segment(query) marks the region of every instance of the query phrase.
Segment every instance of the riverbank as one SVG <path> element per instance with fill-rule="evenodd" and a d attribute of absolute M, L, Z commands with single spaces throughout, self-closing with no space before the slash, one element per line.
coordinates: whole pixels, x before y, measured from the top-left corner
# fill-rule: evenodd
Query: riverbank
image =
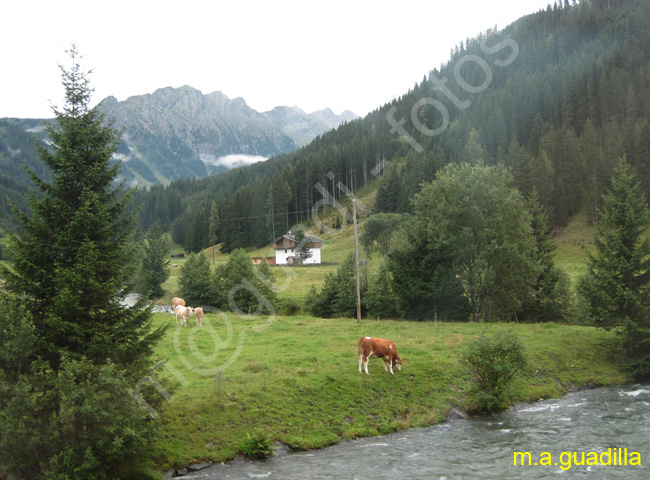
<path fill-rule="evenodd" d="M 172 397 L 159 411 L 161 422 L 160 439 L 154 448 L 154 458 L 159 471 L 198 463 L 226 461 L 237 456 L 239 446 L 248 434 L 263 434 L 294 449 L 313 449 L 335 444 L 341 440 L 387 433 L 410 428 L 429 426 L 443 421 L 452 408 L 463 408 L 469 379 L 456 360 L 466 343 L 484 331 L 511 330 L 520 336 L 529 359 L 528 367 L 515 382 L 510 395 L 511 404 L 559 396 L 571 389 L 592 386 L 621 384 L 629 381 L 615 347 L 615 335 L 595 328 L 546 324 L 535 325 L 407 322 L 342 319 L 319 319 L 305 316 L 289 317 L 249 317 L 205 315 L 202 327 L 177 328 L 172 314 L 158 313 L 153 316 L 156 323 L 172 323 L 157 352 L 168 364 L 157 372 L 178 384 Z M 392 338 L 404 362 L 402 370 L 393 376 L 386 373 L 380 360 L 372 359 L 369 365 L 370 376 L 358 374 L 356 340 L 365 335 Z"/>

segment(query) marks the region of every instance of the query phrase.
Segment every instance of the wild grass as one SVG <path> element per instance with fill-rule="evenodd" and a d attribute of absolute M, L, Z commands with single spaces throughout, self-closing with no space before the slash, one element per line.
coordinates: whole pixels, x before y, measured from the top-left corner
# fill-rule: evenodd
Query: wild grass
<path fill-rule="evenodd" d="M 620 384 L 628 381 L 614 352 L 612 334 L 589 327 L 563 326 L 552 324 L 522 325 L 509 324 L 435 323 L 341 319 L 321 319 L 305 316 L 283 317 L 244 317 L 206 313 L 203 327 L 182 328 L 171 325 L 156 354 L 168 362 L 158 373 L 177 383 L 173 398 L 161 408 L 161 438 L 155 447 L 155 458 L 160 468 L 178 467 L 201 461 L 222 461 L 233 458 L 248 435 L 264 435 L 298 449 L 320 448 L 347 439 L 381 434 L 439 423 L 452 406 L 463 407 L 470 380 L 458 363 L 458 355 L 468 341 L 484 331 L 507 330 L 520 336 L 529 360 L 526 370 L 515 381 L 509 399 L 512 403 L 560 395 L 573 386 Z M 358 373 L 357 340 L 365 335 L 392 338 L 405 362 L 401 371 L 392 376 L 385 372 L 381 360 L 370 360 L 369 376 Z M 155 314 L 154 319 L 157 324 L 173 322 L 172 314 Z"/>
<path fill-rule="evenodd" d="M 588 259 L 587 252 L 592 248 L 593 236 L 593 227 L 590 223 L 586 213 L 579 213 L 570 219 L 566 226 L 560 229 L 555 237 L 558 247 L 556 254 L 556 262 L 568 275 L 573 285 L 587 272 Z"/>

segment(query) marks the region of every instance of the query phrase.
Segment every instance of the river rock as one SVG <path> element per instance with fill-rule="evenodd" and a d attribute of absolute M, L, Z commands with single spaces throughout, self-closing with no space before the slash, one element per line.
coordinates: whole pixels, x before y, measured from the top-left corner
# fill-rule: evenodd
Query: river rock
<path fill-rule="evenodd" d="M 461 419 L 465 419 L 465 420 L 470 418 L 468 414 L 465 412 L 460 410 L 453 407 L 451 407 L 449 411 L 446 414 L 446 420 L 448 421 Z"/>
<path fill-rule="evenodd" d="M 198 471 L 209 467 L 213 465 L 212 463 L 208 462 L 200 462 L 202 463 L 198 463 L 191 465 L 187 466 L 187 470 L 191 472 L 194 471 Z"/>
<path fill-rule="evenodd" d="M 287 455 L 291 453 L 291 449 L 286 445 L 280 442 L 276 441 L 274 444 L 273 450 L 273 454 L 274 456 L 279 457 Z"/>

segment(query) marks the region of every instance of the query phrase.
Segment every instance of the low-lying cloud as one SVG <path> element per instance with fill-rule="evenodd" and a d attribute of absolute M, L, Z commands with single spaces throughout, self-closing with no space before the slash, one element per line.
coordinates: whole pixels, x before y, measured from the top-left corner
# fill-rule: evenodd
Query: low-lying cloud
<path fill-rule="evenodd" d="M 217 167 L 225 167 L 229 169 L 242 166 L 248 165 L 266 160 L 267 157 L 256 155 L 234 154 L 223 156 L 216 158 L 216 156 L 211 154 L 201 154 L 200 157 L 205 164 Z"/>

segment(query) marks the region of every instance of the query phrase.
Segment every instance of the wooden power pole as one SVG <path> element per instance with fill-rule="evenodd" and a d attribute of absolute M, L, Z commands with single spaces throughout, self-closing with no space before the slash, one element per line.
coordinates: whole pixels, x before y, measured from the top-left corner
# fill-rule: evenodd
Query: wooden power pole
<path fill-rule="evenodd" d="M 357 320 L 359 324 L 361 321 L 361 310 L 360 287 L 359 269 L 358 238 L 357 230 L 356 207 L 356 199 L 353 199 L 353 223 L 354 229 L 355 251 L 355 258 L 356 280 L 357 311 Z"/>

